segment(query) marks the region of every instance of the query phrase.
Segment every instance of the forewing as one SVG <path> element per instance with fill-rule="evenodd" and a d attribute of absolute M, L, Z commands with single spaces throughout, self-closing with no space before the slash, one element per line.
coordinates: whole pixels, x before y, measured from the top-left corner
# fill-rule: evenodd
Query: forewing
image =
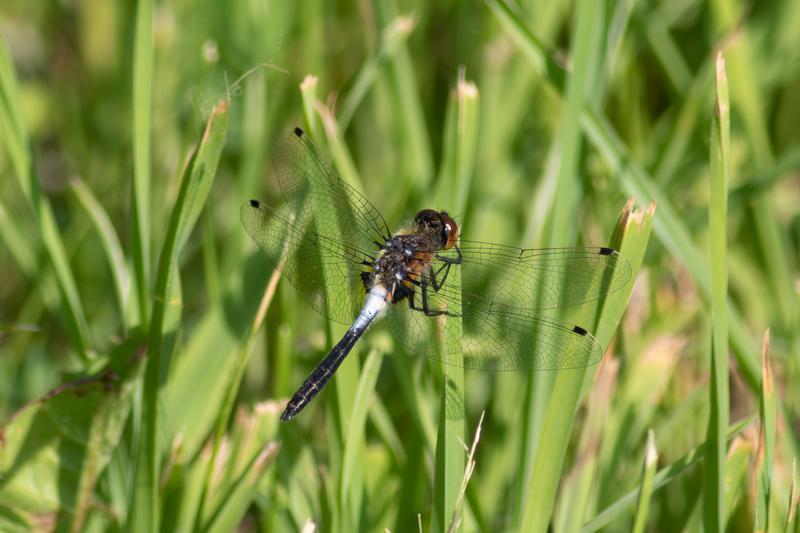
<path fill-rule="evenodd" d="M 384 242 L 390 235 L 386 222 L 376 208 L 359 192 L 343 180 L 323 158 L 314 144 L 299 127 L 281 134 L 273 149 L 273 166 L 280 189 L 298 222 L 304 227 L 314 218 L 316 230 L 321 235 L 346 242 L 363 249 L 373 249 Z"/>
<path fill-rule="evenodd" d="M 445 297 L 452 300 L 463 298 L 465 307 L 475 304 L 495 309 L 546 310 L 568 307 L 596 300 L 606 294 L 613 293 L 626 285 L 631 279 L 631 267 L 627 260 L 611 248 L 593 247 L 554 248 L 546 249 L 522 249 L 503 245 L 471 241 L 461 241 L 460 250 L 462 257 L 461 272 L 462 288 L 443 287 Z M 457 252 L 453 249 L 439 253 L 446 257 L 456 257 Z M 432 266 L 435 270 L 440 268 L 444 262 L 434 259 Z"/>
<path fill-rule="evenodd" d="M 371 259 L 366 252 L 341 240 L 330 238 L 315 231 L 311 221 L 306 221 L 305 226 L 299 221 L 283 215 L 271 208 L 253 200 L 243 205 L 240 210 L 241 220 L 246 232 L 264 253 L 272 266 L 280 270 L 282 274 L 314 309 L 330 319 L 343 324 L 351 324 L 363 303 L 365 292 L 360 274 L 369 268 L 362 263 Z M 329 296 L 326 300 L 326 290 Z"/>
<path fill-rule="evenodd" d="M 456 366 L 487 371 L 549 370 L 587 367 L 597 363 L 602 355 L 602 348 L 592 335 L 582 328 L 563 324 L 536 316 L 531 311 L 491 309 L 474 303 L 463 308 L 462 317 L 450 316 L 430 317 L 421 312 L 406 308 L 394 310 L 389 319 L 390 324 L 398 338 L 404 339 L 411 353 L 418 354 Z M 429 309 L 454 309 L 454 303 L 440 293 L 429 294 L 428 301 Z M 462 320 L 462 331 L 448 329 L 446 323 L 450 320 Z M 457 346 L 460 342 L 462 354 L 448 352 L 446 346 Z"/>

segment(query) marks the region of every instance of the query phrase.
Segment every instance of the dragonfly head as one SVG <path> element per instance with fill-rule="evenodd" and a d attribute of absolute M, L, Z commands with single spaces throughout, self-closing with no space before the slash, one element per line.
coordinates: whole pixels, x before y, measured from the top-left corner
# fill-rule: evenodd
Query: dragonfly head
<path fill-rule="evenodd" d="M 427 233 L 436 238 L 441 249 L 450 249 L 457 243 L 458 237 L 458 226 L 454 220 L 444 211 L 438 211 L 431 209 L 426 209 L 417 213 L 415 217 L 415 223 L 419 229 Z"/>

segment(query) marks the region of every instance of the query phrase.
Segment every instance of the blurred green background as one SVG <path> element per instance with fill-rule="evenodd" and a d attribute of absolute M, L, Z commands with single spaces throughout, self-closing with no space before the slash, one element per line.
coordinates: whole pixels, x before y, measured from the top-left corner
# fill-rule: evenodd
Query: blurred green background
<path fill-rule="evenodd" d="M 800 421 L 797 254 L 800 237 L 800 2 L 679 1 L 365 2 L 282 2 L 270 0 L 122 2 L 5 0 L 0 10 L 0 413 L 5 422 L 0 447 L 0 530 L 125 530 L 295 531 L 311 519 L 322 531 L 447 530 L 454 515 L 464 531 L 533 530 L 751 530 L 798 531 L 795 461 Z M 287 282 L 267 287 L 272 272 L 239 224 L 239 205 L 250 197 L 280 206 L 269 149 L 277 133 L 294 124 L 307 128 L 344 178 L 360 187 L 394 227 L 425 206 L 449 210 L 467 238 L 527 247 L 613 244 L 628 252 L 638 280 L 613 301 L 579 312 L 609 349 L 603 364 L 580 373 L 465 374 L 462 411 L 455 427 L 446 421 L 442 370 L 426 360 L 389 356 L 400 348 L 380 327 L 369 334 L 317 400 L 290 425 L 277 422 L 282 404 L 341 333 L 300 300 Z M 730 92 L 730 140 L 725 120 L 715 120 L 718 50 L 724 56 Z M 486 411 L 472 478 L 460 499 L 464 465 L 459 438 L 470 445 L 482 410 Z M 730 365 L 712 374 L 712 336 L 722 330 Z M 769 327 L 772 382 L 763 378 L 762 337 Z M 709 185 L 717 174 L 727 180 L 727 215 L 720 194 Z M 724 229 L 709 230 L 709 210 L 726 216 Z M 658 461 L 644 461 L 648 429 Z M 617 218 L 632 195 L 640 209 L 626 211 L 616 231 Z M 710 245 L 727 241 L 727 255 L 709 254 Z M 609 341 L 631 292 L 614 341 Z"/>

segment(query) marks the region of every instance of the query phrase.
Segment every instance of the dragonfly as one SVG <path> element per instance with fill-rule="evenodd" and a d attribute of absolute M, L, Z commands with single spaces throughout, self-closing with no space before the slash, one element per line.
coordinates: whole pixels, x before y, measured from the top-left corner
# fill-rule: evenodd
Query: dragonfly
<path fill-rule="evenodd" d="M 439 361 L 464 368 L 494 371 L 550 370 L 586 367 L 598 363 L 603 349 L 587 329 L 545 316 L 547 312 L 596 300 L 625 286 L 631 278 L 631 264 L 617 251 L 608 247 L 576 247 L 532 249 L 461 239 L 459 226 L 445 210 L 424 209 L 393 234 L 382 215 L 366 197 L 340 177 L 301 128 L 293 128 L 280 135 L 273 149 L 273 170 L 287 207 L 281 211 L 254 199 L 244 203 L 240 213 L 244 229 L 266 256 L 272 267 L 278 269 L 310 306 L 328 319 L 350 326 L 341 339 L 311 373 L 289 401 L 280 419 L 290 421 L 317 396 L 368 328 L 386 314 L 393 332 L 411 354 L 422 354 Z M 459 320 L 461 327 L 442 327 L 442 321 Z"/>

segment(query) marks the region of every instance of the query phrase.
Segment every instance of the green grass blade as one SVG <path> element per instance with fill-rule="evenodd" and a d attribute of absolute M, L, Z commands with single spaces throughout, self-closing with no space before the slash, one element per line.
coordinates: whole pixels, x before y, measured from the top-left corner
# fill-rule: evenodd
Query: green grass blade
<path fill-rule="evenodd" d="M 273 382 L 275 387 L 274 394 L 278 397 L 284 397 L 292 394 L 294 385 L 290 380 L 292 327 L 283 322 L 277 329 L 277 334 L 273 373 L 275 377 Z"/>
<path fill-rule="evenodd" d="M 222 292 L 222 283 L 220 270 L 219 259 L 216 248 L 213 222 L 214 218 L 213 209 L 209 206 L 203 211 L 201 223 L 202 241 L 202 256 L 205 285 L 210 301 L 215 303 L 218 302 Z"/>
<path fill-rule="evenodd" d="M 300 85 L 301 94 L 305 121 L 312 138 L 318 142 L 321 138 L 321 133 L 317 116 L 316 108 L 318 104 L 316 94 L 318 83 L 318 78 L 313 75 L 307 75 Z"/>
<path fill-rule="evenodd" d="M 133 71 L 133 134 L 134 172 L 131 197 L 132 205 L 132 253 L 136 285 L 139 320 L 146 328 L 148 321 L 149 306 L 150 239 L 151 123 L 153 91 L 154 49 L 153 26 L 153 0 L 137 0 L 134 46 Z"/>
<path fill-rule="evenodd" d="M 450 365 L 442 365 L 444 381 L 441 397 L 437 443 L 431 531 L 447 531 L 456 509 L 465 468 L 464 440 L 466 419 L 464 403 L 464 369 Z M 458 82 L 449 102 L 446 118 L 444 145 L 445 149 L 437 191 L 437 205 L 454 205 L 455 212 L 464 212 L 468 196 L 474 168 L 474 157 L 478 123 L 478 95 L 476 87 L 462 78 Z M 462 325 L 460 320 L 449 318 L 444 321 L 444 341 L 438 349 L 445 350 L 448 359 L 461 356 Z M 448 284 L 452 282 L 454 287 L 460 287 L 461 282 L 459 269 L 452 269 L 449 276 L 456 274 L 455 278 L 448 277 Z"/>
<path fill-rule="evenodd" d="M 406 455 L 403 441 L 400 436 L 392 418 L 386 409 L 384 402 L 375 394 L 370 401 L 369 417 L 371 424 L 379 436 L 383 443 L 391 452 L 394 461 L 400 464 L 406 461 Z"/>
<path fill-rule="evenodd" d="M 203 530 L 210 533 L 222 533 L 236 530 L 252 502 L 257 489 L 258 482 L 272 463 L 280 448 L 276 442 L 270 442 L 247 464 L 240 475 L 228 489 L 218 507 L 211 516 L 209 526 Z"/>
<path fill-rule="evenodd" d="M 647 23 L 646 37 L 658 61 L 662 64 L 662 68 L 676 93 L 683 95 L 691 85 L 692 73 L 683 56 L 677 42 L 672 37 L 660 13 L 656 12 Z"/>
<path fill-rule="evenodd" d="M 229 392 L 229 386 L 240 360 L 246 325 L 251 322 L 267 279 L 246 288 L 252 291 L 240 311 L 232 316 L 242 324 L 242 328 L 231 328 L 230 315 L 226 316 L 221 306 L 215 307 L 199 318 L 196 327 L 181 343 L 180 356 L 174 359 L 162 396 L 162 409 L 163 417 L 160 421 L 165 438 L 172 439 L 180 435 L 182 452 L 191 455 L 198 453 L 209 435 L 213 433 L 224 399 Z M 191 416 L 187 417 L 186 405 L 191 405 Z M 232 292 L 226 292 L 222 299 L 231 298 Z M 198 396 L 197 390 L 202 390 L 204 395 Z"/>
<path fill-rule="evenodd" d="M 168 233 L 161 252 L 155 285 L 153 313 L 149 331 L 148 358 L 144 384 L 142 422 L 143 442 L 139 443 L 132 509 L 128 528 L 133 531 L 154 531 L 158 529 L 159 519 L 159 462 L 161 450 L 159 439 L 160 426 L 159 421 L 161 386 L 165 376 L 161 375 L 162 356 L 167 357 L 169 353 L 162 353 L 162 343 L 168 335 L 172 338 L 174 331 L 165 331 L 169 314 L 176 305 L 171 299 L 179 290 L 178 261 L 180 253 L 202 209 L 214 178 L 224 142 L 227 126 L 229 102 L 223 99 L 214 109 L 199 145 L 190 158 L 183 172 L 179 194 L 172 212 Z"/>
<path fill-rule="evenodd" d="M 428 185 L 434 174 L 434 165 L 428 128 L 426 124 L 423 106 L 419 93 L 417 79 L 406 42 L 397 43 L 396 53 L 388 63 L 388 80 L 396 119 L 400 121 L 403 140 L 404 156 L 409 162 L 409 180 L 417 186 Z M 381 0 L 375 3 L 376 18 L 380 27 L 388 27 L 397 16 L 392 0 Z"/>
<path fill-rule="evenodd" d="M 729 451 L 725 459 L 725 475 L 723 495 L 724 507 L 723 523 L 727 526 L 737 506 L 737 500 L 741 495 L 741 488 L 746 481 L 747 467 L 751 464 L 754 452 L 754 443 L 748 438 L 737 437 L 731 442 Z M 702 511 L 700 504 L 702 500 L 698 500 L 697 505 L 686 526 L 686 531 L 704 531 Z"/>
<path fill-rule="evenodd" d="M 617 378 L 620 366 L 619 361 L 607 357 L 602 360 L 588 397 L 587 405 L 588 411 L 581 433 L 573 468 L 564 479 L 558 501 L 558 510 L 554 517 L 555 533 L 578 532 L 587 514 L 592 489 L 598 468 L 600 444 L 607 438 L 614 436 L 608 434 L 607 427 L 613 412 L 611 401 L 616 394 Z"/>
<path fill-rule="evenodd" d="M 268 72 L 265 68 L 251 73 L 244 81 L 242 111 L 243 118 L 242 131 L 244 145 L 243 150 L 238 191 L 245 197 L 252 197 L 262 190 L 264 165 L 265 161 L 270 155 L 266 148 L 269 144 L 269 125 L 267 104 L 273 95 L 268 86 Z M 241 251 L 232 257 L 225 257 L 222 262 L 223 273 L 229 271 L 233 263 L 238 266 L 241 259 Z M 236 232 L 242 244 L 249 240 L 245 232 Z"/>
<path fill-rule="evenodd" d="M 162 496 L 165 509 L 171 509 L 169 513 L 165 512 L 161 522 L 162 531 L 173 531 L 188 532 L 193 531 L 194 524 L 203 483 L 203 476 L 209 460 L 207 454 L 201 453 L 191 464 L 184 464 L 178 458 L 181 443 L 173 443 L 168 461 L 171 463 L 169 477 L 163 488 Z"/>
<path fill-rule="evenodd" d="M 659 214 L 654 223 L 654 232 L 663 244 L 691 273 L 701 295 L 705 301 L 710 302 L 711 296 L 711 283 L 705 259 L 693 242 L 690 231 L 670 199 L 648 174 L 630 157 L 624 145 L 607 122 L 595 113 L 587 110 L 583 117 L 583 124 L 588 137 L 610 166 L 613 173 L 618 176 L 626 190 L 637 197 L 641 201 L 653 201 L 658 205 Z M 732 306 L 728 316 L 731 340 L 740 369 L 750 385 L 756 387 L 759 380 L 759 366 L 755 356 L 755 348 L 744 323 Z"/>
<path fill-rule="evenodd" d="M 634 522 L 632 529 L 633 533 L 642 533 L 645 529 L 646 521 L 648 516 L 650 500 L 653 489 L 653 484 L 657 463 L 657 453 L 654 436 L 651 429 L 648 433 L 647 441 L 645 447 L 645 456 L 642 468 L 642 473 L 636 510 Z"/>
<path fill-rule="evenodd" d="M 638 472 L 632 467 L 629 457 L 639 454 L 639 444 L 649 428 L 659 423 L 659 414 L 656 407 L 668 400 L 674 376 L 679 367 L 681 354 L 688 344 L 686 339 L 667 333 L 649 341 L 645 347 L 623 350 L 625 371 L 604 428 L 604 435 L 600 452 L 600 470 L 596 493 L 598 501 L 595 505 L 607 505 L 621 494 L 618 471 L 630 464 L 628 474 L 631 478 Z M 678 428 L 685 427 L 685 417 L 694 417 L 705 402 L 704 390 L 697 388 L 670 416 L 657 427 L 664 436 L 673 435 Z"/>
<path fill-rule="evenodd" d="M 557 67 L 549 54 L 505 4 L 494 4 L 493 9 L 517 45 L 531 51 L 536 50 L 545 60 L 544 64 L 536 63 L 532 55 L 528 53 L 528 59 L 534 62 L 534 68 L 545 66 L 545 71 L 541 72 L 563 97 L 564 106 L 548 160 L 547 175 L 543 181 L 544 193 L 536 196 L 538 204 L 531 212 L 531 224 L 542 227 L 537 230 L 542 238 L 539 246 L 562 246 L 574 243 L 576 236 L 573 220 L 579 197 L 578 175 L 582 146 L 582 136 L 578 120 L 581 111 L 592 99 L 591 85 L 595 84 L 600 71 L 596 64 L 601 59 L 598 53 L 604 36 L 602 28 L 603 8 L 592 1 L 578 4 L 572 22 L 582 26 L 573 36 L 571 44 L 575 67 L 568 78 L 562 77 L 563 69 Z M 527 383 L 523 415 L 525 440 L 521 449 L 520 461 L 522 474 L 515 500 L 520 507 L 515 514 L 525 527 L 525 520 L 537 515 L 545 524 L 551 518 L 540 513 L 541 507 L 533 511 L 530 490 L 534 483 L 536 465 L 545 465 L 539 458 L 539 449 L 548 400 L 556 373 L 534 373 Z M 537 504 L 551 508 L 555 500 L 555 485 L 550 485 L 560 474 L 560 461 L 554 470 L 547 473 L 548 481 L 543 481 L 549 490 L 536 491 L 540 499 Z M 578 387 L 583 379 L 583 372 L 568 372 L 574 379 L 572 387 Z M 571 420 L 574 414 L 568 403 L 565 407 L 565 420 Z M 562 453 L 555 447 L 548 446 L 548 453 Z M 569 431 L 562 427 L 565 439 Z M 577 396 L 572 396 L 573 404 L 578 400 Z M 552 200 L 545 206 L 542 200 Z M 527 527 L 534 527 L 532 523 L 527 523 Z M 550 217 L 543 218 L 545 211 Z M 571 386 L 562 380 L 565 387 Z"/>
<path fill-rule="evenodd" d="M 623 0 L 616 3 L 610 18 L 606 41 L 605 64 L 605 73 L 602 79 L 607 80 L 612 79 L 620 54 L 620 47 L 622 46 L 634 7 L 634 0 Z M 594 101 L 602 102 L 604 91 L 599 91 L 598 98 Z"/>
<path fill-rule="evenodd" d="M 329 108 L 318 103 L 316 109 L 321 119 L 327 141 L 334 164 L 343 179 L 350 185 L 363 192 L 364 188 L 362 180 L 344 141 L 342 130 L 332 112 Z"/>
<path fill-rule="evenodd" d="M 724 499 L 724 523 L 727 532 L 731 518 L 736 510 L 738 499 L 743 497 L 741 488 L 749 482 L 747 475 L 755 454 L 755 443 L 750 439 L 739 438 L 733 440 L 725 460 Z"/>
<path fill-rule="evenodd" d="M 447 531 L 451 520 L 455 513 L 462 480 L 465 469 L 464 437 L 465 432 L 464 381 L 464 369 L 456 366 L 443 364 L 442 368 L 444 381 L 442 387 L 436 448 L 436 457 L 431 531 Z M 460 341 L 462 325 L 460 320 L 446 319 L 444 323 L 445 331 L 443 335 L 446 340 L 438 349 L 447 350 L 447 358 L 452 358 L 460 354 L 462 349 Z M 456 275 L 452 280 L 455 287 L 459 287 L 461 282 L 459 269 L 452 269 L 448 277 L 448 283 L 452 282 L 450 276 Z"/>
<path fill-rule="evenodd" d="M 596 64 L 600 58 L 598 53 L 604 35 L 603 30 L 604 2 L 584 1 L 576 4 L 576 32 L 572 45 L 573 65 L 566 82 L 564 108 L 558 135 L 561 158 L 554 201 L 551 211 L 550 225 L 551 233 L 546 242 L 549 246 L 562 245 L 574 242 L 575 234 L 574 214 L 577 210 L 577 198 L 579 162 L 582 149 L 582 137 L 580 125 L 580 114 L 585 105 L 590 102 L 592 89 L 596 83 L 599 72 Z"/>
<path fill-rule="evenodd" d="M 703 524 L 706 531 L 724 531 L 724 493 L 726 444 L 725 433 L 729 422 L 727 286 L 727 238 L 726 229 L 728 184 L 730 180 L 730 107 L 724 59 L 721 54 L 717 56 L 716 100 L 714 125 L 712 129 L 711 146 L 710 186 L 711 190 L 709 214 L 711 281 L 712 362 L 710 394 L 710 413 L 707 435 L 707 453 L 704 472 Z"/>
<path fill-rule="evenodd" d="M 18 267 L 29 280 L 35 281 L 45 306 L 51 313 L 58 313 L 59 295 L 58 290 L 51 275 L 42 276 L 35 255 L 35 251 L 19 226 L 18 221 L 11 217 L 6 208 L 0 202 L 0 239 Z"/>
<path fill-rule="evenodd" d="M 760 423 L 757 462 L 757 491 L 755 505 L 755 531 L 769 531 L 770 507 L 770 502 L 772 490 L 772 481 L 773 467 L 775 460 L 776 414 L 776 400 L 769 357 L 769 329 L 764 333 L 762 352 L 762 373 L 761 392 L 759 402 L 759 413 Z"/>
<path fill-rule="evenodd" d="M 664 184 L 679 177 L 678 166 L 684 162 L 693 139 L 691 133 L 695 128 L 697 122 L 703 118 L 702 112 L 707 102 L 713 79 L 713 61 L 709 59 L 703 63 L 694 77 L 682 101 L 666 146 L 662 151 L 657 167 L 653 172 L 653 177 L 657 183 Z"/>
<path fill-rule="evenodd" d="M 503 28 L 528 59 L 535 72 L 553 84 L 558 92 L 562 92 L 565 85 L 566 76 L 563 66 L 557 63 L 552 54 L 528 29 L 520 16 L 511 9 L 504 0 L 486 0 L 487 4 Z"/>
<path fill-rule="evenodd" d="M 772 167 L 755 172 L 748 180 L 731 191 L 729 197 L 729 209 L 732 211 L 742 207 L 749 198 L 769 191 L 778 184 L 780 180 L 789 177 L 794 169 L 800 168 L 800 148 L 795 148 L 782 155 L 778 161 Z"/>
<path fill-rule="evenodd" d="M 399 47 L 405 43 L 414 28 L 415 22 L 413 18 L 402 16 L 393 20 L 381 33 L 381 40 L 378 47 L 362 66 L 356 76 L 349 91 L 342 104 L 338 119 L 342 131 L 346 131 L 357 109 L 374 83 L 384 65 L 395 57 Z"/>
<path fill-rule="evenodd" d="M 549 246 L 570 244 L 576 237 L 574 219 L 578 198 L 576 194 L 581 146 L 580 113 L 590 97 L 591 86 L 597 76 L 597 54 L 603 34 L 603 7 L 600 3 L 589 0 L 577 3 L 575 19 L 577 27 L 572 44 L 574 60 L 573 69 L 567 80 L 565 106 L 558 135 L 561 154 L 555 197 L 551 208 L 550 233 L 545 242 Z M 540 440 L 537 446 L 533 438 L 529 444 L 536 447 L 531 478 L 522 480 L 520 502 L 524 501 L 521 529 L 525 531 L 545 531 L 550 521 L 573 419 L 580 398 L 585 372 L 580 370 L 557 373 L 544 416 Z M 537 395 L 528 392 L 525 410 L 534 413 Z M 542 379 L 530 381 L 531 388 L 542 383 Z"/>
<path fill-rule="evenodd" d="M 437 205 L 447 205 L 451 213 L 456 214 L 466 213 L 468 199 L 471 187 L 478 134 L 479 98 L 477 87 L 472 83 L 462 79 L 458 82 L 445 118 L 446 124 L 445 140 L 446 144 L 437 189 L 436 199 Z"/>
<path fill-rule="evenodd" d="M 91 345 L 88 327 L 83 308 L 72 271 L 52 208 L 43 190 L 34 165 L 34 158 L 30 138 L 21 113 L 21 104 L 13 62 L 4 39 L 0 39 L 0 135 L 5 145 L 21 189 L 34 214 L 38 232 L 56 276 L 56 280 L 62 300 L 62 307 L 74 349 L 85 362 L 89 362 Z"/>
<path fill-rule="evenodd" d="M 426 451 L 432 452 L 435 448 L 436 436 L 437 429 L 428 405 L 426 391 L 416 385 L 419 379 L 419 373 L 414 371 L 410 364 L 396 364 L 394 367 L 403 397 L 408 409 L 416 431 L 421 437 L 424 443 Z"/>
<path fill-rule="evenodd" d="M 543 438 L 538 447 L 532 476 L 525 501 L 522 529 L 526 531 L 543 530 L 548 524 L 563 461 L 568 447 L 573 419 L 582 390 L 584 370 L 559 371 L 547 406 L 542 431 Z M 649 238 L 656 207 L 652 205 L 645 210 L 634 210 L 630 201 L 624 209 L 610 245 L 619 251 L 630 263 L 634 280 L 641 265 Z M 597 304 L 600 314 L 596 329 L 595 337 L 602 346 L 608 346 L 624 311 L 633 288 L 632 283 L 627 287 L 618 291 Z"/>
<path fill-rule="evenodd" d="M 748 27 L 739 28 L 741 7 L 736 0 L 715 0 L 710 3 L 712 18 L 716 32 L 724 35 L 734 31 L 738 36 L 726 52 L 732 97 L 744 128 L 749 150 L 748 157 L 759 170 L 772 166 L 774 156 L 766 116 L 763 110 L 764 97 L 758 80 L 761 78 L 758 63 Z M 774 203 L 770 195 L 761 195 L 753 199 L 751 210 L 753 214 L 752 218 L 759 248 L 765 263 L 765 268 L 773 295 L 778 304 L 782 325 L 788 327 L 797 323 L 798 311 L 798 298 L 784 288 L 792 285 L 792 276 L 789 270 L 788 244 L 776 218 Z"/>
<path fill-rule="evenodd" d="M 70 182 L 70 187 L 89 217 L 100 239 L 107 263 L 111 272 L 117 299 L 118 309 L 124 332 L 129 328 L 131 324 L 128 318 L 128 304 L 130 293 L 130 277 L 122 248 L 111 220 L 103 207 L 85 183 L 75 176 Z"/>
<path fill-rule="evenodd" d="M 37 274 L 37 269 L 35 251 L 26 238 L 14 219 L 9 213 L 6 207 L 0 201 L 0 238 L 5 246 L 5 248 L 18 267 L 27 277 L 34 278 Z"/>
<path fill-rule="evenodd" d="M 357 477 L 356 471 L 365 469 L 369 466 L 363 463 L 364 459 L 364 431 L 368 412 L 370 407 L 382 361 L 382 355 L 377 349 L 372 349 L 364 362 L 356 391 L 352 414 L 349 419 L 349 424 L 344 444 L 341 468 L 339 496 L 341 500 L 340 505 L 342 509 L 348 509 L 353 516 L 361 511 L 354 504 L 359 502 L 358 494 L 353 494 L 354 490 L 363 490 L 360 485 L 353 486 L 352 480 Z"/>
<path fill-rule="evenodd" d="M 635 506 L 638 500 L 640 488 L 637 487 L 629 492 L 601 511 L 590 521 L 584 525 L 581 531 L 587 533 L 599 530 L 611 524 L 616 520 L 629 515 L 630 510 Z M 693 466 L 703 460 L 707 444 L 702 443 L 671 464 L 659 470 L 654 479 L 652 491 L 657 491 L 672 482 Z M 731 426 L 727 433 L 727 439 L 731 440 L 747 427 L 753 419 L 743 419 Z"/>
<path fill-rule="evenodd" d="M 789 493 L 786 517 L 784 531 L 786 533 L 796 532 L 798 529 L 798 514 L 800 514 L 800 487 L 798 486 L 797 465 L 797 460 L 795 457 L 792 462 L 791 481 L 790 493 Z"/>
<path fill-rule="evenodd" d="M 235 365 L 225 389 L 225 394 L 218 413 L 214 432 L 210 459 L 207 467 L 196 515 L 195 530 L 199 530 L 205 514 L 205 508 L 211 485 L 212 472 L 217 460 L 224 435 L 235 407 L 236 399 L 239 393 L 243 377 L 249 363 L 257 337 L 275 293 L 280 276 L 280 271 L 276 269 L 271 276 L 254 317 L 243 337 L 244 341 L 238 351 Z"/>

